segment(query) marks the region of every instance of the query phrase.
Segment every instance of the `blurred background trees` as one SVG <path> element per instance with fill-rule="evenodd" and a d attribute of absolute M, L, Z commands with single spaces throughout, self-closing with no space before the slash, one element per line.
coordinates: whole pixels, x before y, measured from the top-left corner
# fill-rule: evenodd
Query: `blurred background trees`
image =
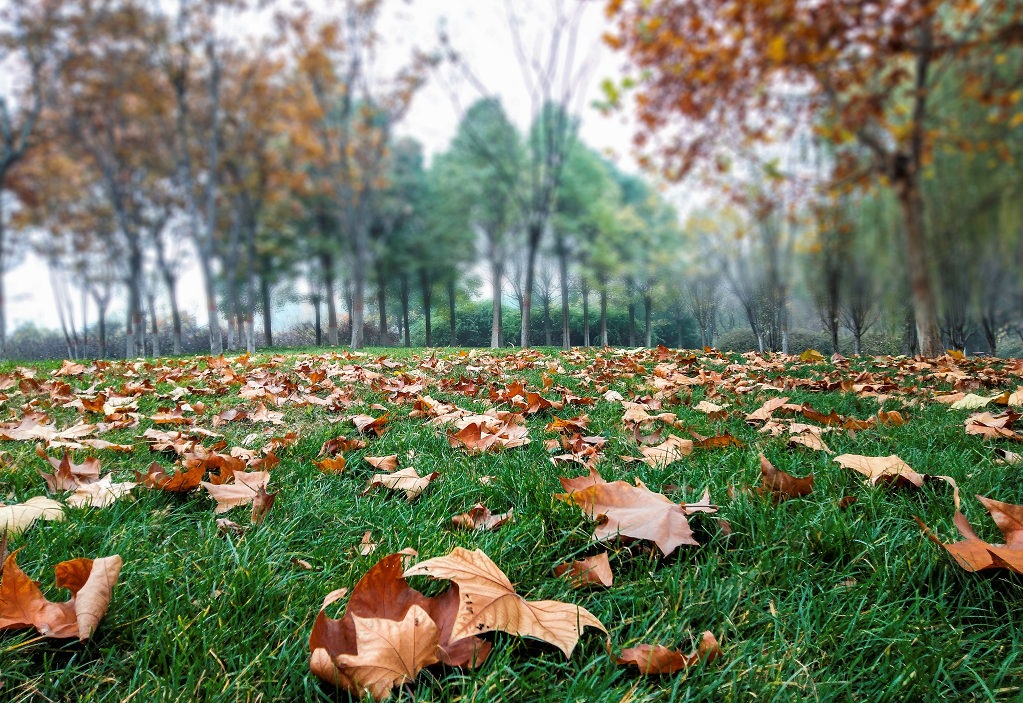
<path fill-rule="evenodd" d="M 874 2 L 768 3 L 608 0 L 609 41 L 631 65 L 629 76 L 606 83 L 602 110 L 633 108 L 640 119 L 637 143 L 644 164 L 661 175 L 632 173 L 581 140 L 579 126 L 596 115 L 580 97 L 590 59 L 570 45 L 586 3 L 558 0 L 554 32 L 530 39 L 508 9 L 516 62 L 530 89 L 529 122 L 518 127 L 486 85 L 462 112 L 448 147 L 434 154 L 399 129 L 416 95 L 441 62 L 472 78 L 453 37 L 440 37 L 436 55 L 413 51 L 378 62 L 380 15 L 386 0 L 343 0 L 328 17 L 293 3 L 113 0 L 0 2 L 0 65 L 12 77 L 0 86 L 0 351 L 8 356 L 134 356 L 298 344 L 507 346 L 524 344 L 716 346 L 743 351 L 855 353 L 1023 352 L 1023 182 L 1017 164 L 1023 153 L 1023 10 L 1008 2 L 901 0 L 895 13 Z M 51 289 L 59 330 L 7 330 L 2 277 L 27 254 L 42 262 L 39 281 Z M 182 287 L 201 289 L 207 308 L 200 317 L 180 305 Z M 239 19 L 256 14 L 265 20 L 254 37 L 234 30 Z M 683 180 L 693 197 L 680 203 L 664 183 Z"/>

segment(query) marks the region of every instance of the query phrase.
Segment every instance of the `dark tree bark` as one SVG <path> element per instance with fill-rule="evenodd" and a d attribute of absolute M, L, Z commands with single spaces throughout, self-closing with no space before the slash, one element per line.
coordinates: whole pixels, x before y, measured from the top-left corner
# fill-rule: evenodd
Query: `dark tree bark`
<path fill-rule="evenodd" d="M 456 302 L 456 281 L 453 274 L 448 280 L 447 284 L 449 321 L 449 346 L 453 347 L 457 347 Z"/>
<path fill-rule="evenodd" d="M 377 344 L 383 347 L 386 343 L 387 327 L 386 292 L 386 286 L 382 274 L 378 266 L 377 283 L 377 300 L 379 319 L 379 326 Z"/>
<path fill-rule="evenodd" d="M 269 281 L 265 275 L 260 275 L 259 279 L 260 283 L 260 294 L 262 302 L 263 316 L 263 326 L 264 342 L 267 347 L 273 347 L 272 326 L 272 312 L 271 289 Z"/>
<path fill-rule="evenodd" d="M 420 283 L 422 299 L 424 310 L 425 332 L 425 341 L 426 347 L 432 347 L 432 297 L 432 281 L 429 272 L 424 269 L 420 270 Z"/>
<path fill-rule="evenodd" d="M 602 285 L 600 293 L 600 319 L 601 341 L 601 345 L 605 347 L 608 346 L 607 312 L 607 292 L 606 285 Z"/>
<path fill-rule="evenodd" d="M 404 346 L 407 348 L 411 346 L 410 337 L 409 308 L 409 284 L 407 274 L 403 273 L 400 276 L 400 300 L 402 311 L 402 327 L 404 339 Z"/>
<path fill-rule="evenodd" d="M 581 289 L 583 312 L 583 343 L 585 348 L 590 348 L 589 309 L 589 291 L 588 284 L 584 275 L 581 282 Z"/>

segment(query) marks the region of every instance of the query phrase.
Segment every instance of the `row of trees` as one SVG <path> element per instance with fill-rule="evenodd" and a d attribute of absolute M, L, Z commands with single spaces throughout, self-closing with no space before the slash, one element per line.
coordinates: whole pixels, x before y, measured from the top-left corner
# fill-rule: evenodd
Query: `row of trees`
<path fill-rule="evenodd" d="M 380 0 L 344 0 L 328 18 L 291 3 L 286 10 L 245 1 L 45 0 L 0 4 L 0 63 L 14 78 L 0 91 L 0 275 L 29 248 L 45 259 L 69 354 L 80 353 L 91 312 L 103 356 L 109 315 L 123 300 L 125 353 L 182 351 L 181 276 L 191 266 L 201 273 L 211 351 L 272 343 L 275 302 L 304 298 L 313 304 L 317 344 L 324 314 L 327 344 L 409 343 L 421 323 L 425 344 L 458 343 L 460 300 L 490 298 L 490 344 L 553 344 L 696 342 L 708 346 L 744 320 L 754 348 L 791 351 L 790 329 L 823 328 L 835 352 L 846 329 L 857 352 L 871 332 L 930 354 L 943 347 L 995 350 L 1021 327 L 1023 234 L 1016 159 L 1023 157 L 1017 10 L 1006 5 L 906 0 L 906 16 L 873 12 L 871 3 L 819 3 L 817 15 L 795 0 L 772 9 L 726 3 L 614 2 L 606 9 L 620 24 L 607 38 L 643 71 L 608 91 L 608 107 L 639 90 L 640 145 L 671 178 L 700 175 L 701 193 L 720 193 L 682 225 L 656 186 L 622 171 L 578 139 L 589 58 L 575 55 L 585 2 L 550 2 L 546 41 L 526 40 L 509 2 L 509 32 L 529 92 L 530 124 L 521 132 L 444 35 L 435 54 L 409 53 L 401 69 L 385 73 L 378 67 Z M 483 96 L 465 109 L 449 147 L 426 164 L 421 144 L 395 134 L 419 88 L 434 74 L 459 78 Z M 159 349 L 159 309 L 169 310 L 170 348 Z M 625 332 L 608 332 L 609 308 L 625 311 Z M 235 28 L 256 17 L 263 30 L 245 35 Z M 507 303 L 515 302 L 517 331 L 508 332 Z M 0 346 L 7 339 L 0 287 Z M 434 330 L 434 310 L 449 329 Z M 848 57 L 871 56 L 852 68 Z"/>

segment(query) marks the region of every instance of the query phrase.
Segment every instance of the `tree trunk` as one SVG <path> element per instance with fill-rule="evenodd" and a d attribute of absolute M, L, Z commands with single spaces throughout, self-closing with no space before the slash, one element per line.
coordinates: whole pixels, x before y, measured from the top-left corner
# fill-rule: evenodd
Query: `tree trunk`
<path fill-rule="evenodd" d="M 630 348 L 634 348 L 636 345 L 635 304 L 632 300 L 630 295 L 630 301 L 628 305 L 628 344 Z"/>
<path fill-rule="evenodd" d="M 570 329 L 569 302 L 568 265 L 568 250 L 563 236 L 559 235 L 556 239 L 559 269 L 561 304 L 562 338 L 562 349 L 567 351 L 571 348 Z"/>
<path fill-rule="evenodd" d="M 98 354 L 99 358 L 105 358 L 107 354 L 106 343 L 106 305 L 97 304 L 98 322 Z"/>
<path fill-rule="evenodd" d="M 491 348 L 500 348 L 502 341 L 502 297 L 503 263 L 495 257 L 491 261 L 492 293 L 492 314 L 491 337 Z"/>
<path fill-rule="evenodd" d="M 545 346 L 549 347 L 552 346 L 552 323 L 550 309 L 550 296 L 543 297 L 544 322 L 545 342 Z"/>
<path fill-rule="evenodd" d="M 377 343 L 379 347 L 386 345 L 387 325 L 386 294 L 386 287 L 383 275 L 378 266 L 377 279 L 377 300 L 379 320 Z"/>
<path fill-rule="evenodd" d="M 226 350 L 233 350 L 236 345 L 235 315 L 230 313 L 227 316 L 227 333 Z"/>
<path fill-rule="evenodd" d="M 425 343 L 426 347 L 432 347 L 432 328 L 431 303 L 432 283 L 428 272 L 424 268 L 420 272 L 420 282 L 425 323 Z"/>
<path fill-rule="evenodd" d="M 527 258 L 522 302 L 520 338 L 522 349 L 529 348 L 530 344 L 530 332 L 532 294 L 535 275 L 535 262 L 539 243 L 543 228 L 539 225 L 534 224 L 530 226 L 527 238 Z"/>
<path fill-rule="evenodd" d="M 324 295 L 326 299 L 328 322 L 328 344 L 331 346 L 338 346 L 338 321 L 334 285 L 335 280 L 334 275 L 334 268 L 333 257 L 329 254 L 321 254 L 321 260 L 322 272 L 324 284 Z"/>
<path fill-rule="evenodd" d="M 264 342 L 267 347 L 273 347 L 272 325 L 271 287 L 267 277 L 260 275 L 260 293 L 262 302 L 263 314 L 263 324 Z"/>
<path fill-rule="evenodd" d="M 645 320 L 645 346 L 649 348 L 652 346 L 652 318 L 651 311 L 652 303 L 651 296 L 644 296 Z"/>
<path fill-rule="evenodd" d="M 854 351 L 855 355 L 862 355 L 862 332 L 854 332 Z"/>
<path fill-rule="evenodd" d="M 583 343 L 585 348 L 590 348 L 589 309 L 589 303 L 588 299 L 589 293 L 588 284 L 584 275 L 581 281 L 581 289 L 583 312 Z"/>
<path fill-rule="evenodd" d="M 364 334 L 364 303 L 368 269 L 371 263 L 370 259 L 368 222 L 366 217 L 359 217 L 354 226 L 354 249 L 355 257 L 352 275 L 352 301 L 351 320 L 352 326 L 351 349 L 360 349 L 365 345 Z M 361 198 L 360 203 L 368 196 L 364 194 Z"/>
<path fill-rule="evenodd" d="M 681 317 L 676 320 L 677 342 L 677 348 L 680 349 L 683 347 L 683 321 Z M 704 341 L 704 346 L 706 346 L 705 339 L 706 341 L 706 335 L 705 330 L 701 324 L 701 341 Z"/>
<path fill-rule="evenodd" d="M 449 346 L 454 347 L 458 346 L 457 337 L 456 314 L 456 281 L 453 273 L 449 278 L 447 284 L 449 315 L 449 330 L 450 334 L 449 341 Z"/>
<path fill-rule="evenodd" d="M 601 345 L 607 348 L 608 344 L 607 313 L 607 292 L 606 287 L 602 287 L 600 294 L 600 318 L 601 340 Z"/>
<path fill-rule="evenodd" d="M 322 325 L 321 327 L 320 295 L 315 295 L 311 297 L 314 309 L 315 342 L 317 346 L 322 346 Z"/>
<path fill-rule="evenodd" d="M 147 296 L 148 312 L 151 319 L 151 335 L 153 356 L 157 357 L 161 356 L 161 351 L 160 347 L 158 322 L 155 307 L 155 296 L 151 291 L 147 291 Z"/>
<path fill-rule="evenodd" d="M 411 347 L 410 340 L 409 305 L 409 287 L 407 274 L 403 273 L 400 276 L 400 300 L 402 311 L 402 329 L 404 337 L 404 347 Z"/>
<path fill-rule="evenodd" d="M 927 247 L 924 229 L 923 216 L 924 203 L 915 174 L 908 174 L 896 188 L 903 219 L 907 267 L 910 278 L 912 302 L 916 333 L 922 355 L 928 357 L 938 356 L 941 351 L 941 340 L 937 320 L 936 306 L 927 254 Z"/>

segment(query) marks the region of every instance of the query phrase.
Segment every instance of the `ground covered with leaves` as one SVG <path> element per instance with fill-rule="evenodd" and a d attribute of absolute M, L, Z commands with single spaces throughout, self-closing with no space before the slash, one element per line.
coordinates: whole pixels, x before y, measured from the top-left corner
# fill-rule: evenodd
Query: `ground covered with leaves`
<path fill-rule="evenodd" d="M 0 529 L 7 532 L 0 589 L 0 700 L 328 700 L 367 697 L 425 701 L 553 700 L 1019 700 L 1023 673 L 1023 462 L 1020 457 L 1023 362 L 945 356 L 938 359 L 786 357 L 658 350 L 330 352 L 0 368 Z"/>

